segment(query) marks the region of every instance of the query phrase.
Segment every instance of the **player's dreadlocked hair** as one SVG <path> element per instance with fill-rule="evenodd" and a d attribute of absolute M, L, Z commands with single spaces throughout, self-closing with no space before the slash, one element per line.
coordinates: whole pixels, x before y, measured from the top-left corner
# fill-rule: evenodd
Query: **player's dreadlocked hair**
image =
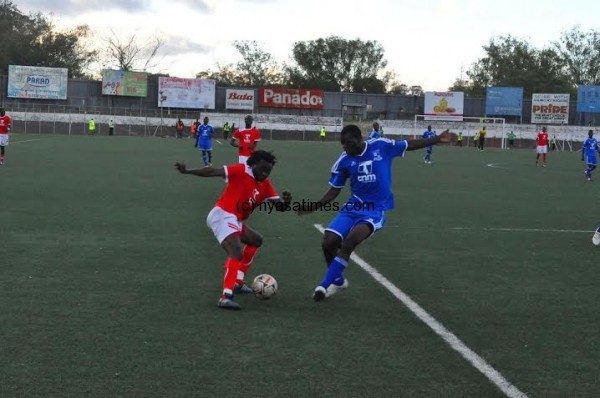
<path fill-rule="evenodd" d="M 251 154 L 247 161 L 247 164 L 251 167 L 253 166 L 262 160 L 273 165 L 275 165 L 277 161 L 276 157 L 274 156 L 272 152 L 270 152 L 263 150 L 258 150 Z"/>
<path fill-rule="evenodd" d="M 362 136 L 362 135 L 360 128 L 356 125 L 354 125 L 350 124 L 352 125 L 347 125 L 342 129 L 341 134 L 342 135 L 349 135 L 354 138 L 358 138 Z"/>

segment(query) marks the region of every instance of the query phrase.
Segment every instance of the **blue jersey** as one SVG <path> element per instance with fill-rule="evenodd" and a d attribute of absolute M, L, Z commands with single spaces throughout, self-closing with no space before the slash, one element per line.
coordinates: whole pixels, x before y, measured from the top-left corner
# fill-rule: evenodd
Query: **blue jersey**
<path fill-rule="evenodd" d="M 427 139 L 432 138 L 436 136 L 436 133 L 433 131 L 428 130 L 424 132 L 422 136 L 423 139 Z M 426 150 L 431 151 L 433 147 L 432 145 L 428 146 L 425 146 Z"/>
<path fill-rule="evenodd" d="M 598 142 L 596 138 L 587 138 L 584 142 L 582 147 L 585 156 L 595 156 L 598 152 L 599 147 L 598 146 Z"/>
<path fill-rule="evenodd" d="M 373 130 L 369 133 L 368 138 L 369 139 L 381 138 L 382 137 L 380 133 L 378 131 L 374 130 Z"/>
<path fill-rule="evenodd" d="M 598 161 L 597 160 L 597 155 L 599 147 L 598 146 L 598 142 L 596 138 L 587 138 L 584 142 L 582 147 L 583 155 L 585 156 L 586 164 L 596 165 Z"/>
<path fill-rule="evenodd" d="M 210 143 L 213 133 L 213 127 L 210 125 L 206 125 L 202 124 L 198 126 L 197 131 L 197 136 L 200 143 Z"/>
<path fill-rule="evenodd" d="M 351 196 L 347 203 L 365 203 L 372 204 L 376 210 L 385 210 L 394 208 L 394 198 L 391 190 L 392 176 L 391 164 L 394 157 L 403 157 L 408 146 L 407 141 L 396 141 L 384 138 L 366 140 L 364 151 L 358 155 L 349 155 L 344 152 L 334 164 L 331 171 L 332 175 L 329 182 L 332 187 L 341 188 L 345 185 L 347 179 L 350 179 Z"/>

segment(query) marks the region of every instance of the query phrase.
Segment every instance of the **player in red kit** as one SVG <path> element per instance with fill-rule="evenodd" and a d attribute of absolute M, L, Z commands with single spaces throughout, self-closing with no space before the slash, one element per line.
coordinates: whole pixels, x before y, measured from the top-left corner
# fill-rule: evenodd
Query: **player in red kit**
<path fill-rule="evenodd" d="M 268 178 L 276 162 L 275 156 L 270 152 L 259 150 L 250 155 L 246 164 L 227 165 L 220 168 L 208 167 L 188 170 L 184 164 L 178 162 L 174 165 L 181 174 L 190 174 L 202 177 L 223 177 L 227 185 L 224 191 L 207 217 L 207 224 L 228 256 L 224 269 L 223 291 L 218 303 L 218 307 L 228 309 L 240 309 L 239 304 L 233 300 L 233 292 L 248 293 L 253 291 L 244 284 L 244 277 L 248 271 L 255 255 L 262 243 L 263 239 L 259 233 L 246 225 L 245 221 L 251 214 L 258 204 L 265 201 L 280 203 L 285 206 L 273 206 L 277 211 L 286 211 L 292 196 L 289 192 L 283 191 L 283 201 L 273 187 Z"/>
<path fill-rule="evenodd" d="M 540 154 L 542 154 L 542 167 L 546 167 L 547 162 L 548 142 L 548 136 L 547 129 L 545 126 L 542 128 L 542 132 L 538 133 L 536 141 L 537 141 L 536 154 L 536 166 L 538 165 Z"/>
<path fill-rule="evenodd" d="M 9 133 L 11 125 L 11 118 L 5 114 L 5 110 L 0 107 L 0 165 L 3 165 L 5 161 L 5 153 L 6 149 L 5 148 L 9 143 Z"/>
<path fill-rule="evenodd" d="M 245 164 L 249 157 L 256 149 L 257 143 L 261 140 L 260 131 L 256 127 L 252 127 L 253 118 L 250 114 L 245 117 L 245 128 L 235 130 L 230 143 L 233 147 L 238 147 L 239 163 Z"/>

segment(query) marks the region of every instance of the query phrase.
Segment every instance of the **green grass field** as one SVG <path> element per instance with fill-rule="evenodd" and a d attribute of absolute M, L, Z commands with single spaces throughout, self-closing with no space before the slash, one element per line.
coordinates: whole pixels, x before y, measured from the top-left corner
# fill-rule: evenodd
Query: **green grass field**
<path fill-rule="evenodd" d="M 243 311 L 230 312 L 217 309 L 225 254 L 206 225 L 205 218 L 225 185 L 220 180 L 179 175 L 172 166 L 177 159 L 198 167 L 202 159 L 189 140 L 150 138 L 12 135 L 5 166 L 0 167 L 0 397 L 211 397 L 240 395 L 282 397 L 501 397 L 504 393 L 428 327 L 386 289 L 353 262 L 347 271 L 350 289 L 316 304 L 310 298 L 325 269 L 318 230 L 312 224 L 326 225 L 336 213 L 322 213 L 299 217 L 294 214 L 255 214 L 248 222 L 266 238 L 250 274 L 272 273 L 279 281 L 279 295 L 269 302 L 238 295 Z M 598 249 L 591 242 L 592 231 L 600 223 L 594 206 L 600 192 L 600 181 L 586 182 L 578 153 L 550 153 L 548 168 L 534 167 L 534 150 L 507 151 L 436 147 L 432 165 L 423 164 L 421 150 L 394 161 L 396 208 L 387 214 L 387 227 L 359 248 L 357 254 L 408 295 L 518 389 L 531 397 L 588 397 L 600 395 L 600 342 Z M 329 169 L 342 148 L 336 143 L 264 141 L 261 148 L 273 149 L 280 160 L 271 177 L 278 190 L 291 189 L 295 200 L 316 199 L 328 188 Z M 238 158 L 233 147 L 216 144 L 214 164 L 234 163 Z"/>

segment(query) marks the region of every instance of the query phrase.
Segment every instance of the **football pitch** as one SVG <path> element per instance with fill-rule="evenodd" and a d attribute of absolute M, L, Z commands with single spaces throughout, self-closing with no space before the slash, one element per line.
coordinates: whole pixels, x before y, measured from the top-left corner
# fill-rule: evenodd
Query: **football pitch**
<path fill-rule="evenodd" d="M 325 271 L 318 227 L 327 225 L 336 213 L 326 212 L 299 217 L 293 213 L 254 213 L 248 223 L 264 235 L 264 244 L 250 272 L 250 278 L 263 272 L 273 275 L 279 283 L 279 294 L 268 302 L 239 294 L 240 312 L 217 309 L 225 256 L 204 220 L 225 186 L 219 178 L 206 179 L 177 173 L 172 165 L 178 160 L 197 168 L 203 163 L 191 140 L 129 137 L 78 137 L 12 134 L 6 162 L 0 169 L 0 397 L 214 397 L 234 395 L 284 397 L 553 397 L 598 396 L 600 392 L 600 311 L 600 273 L 591 236 L 600 220 L 595 207 L 600 181 L 586 182 L 579 153 L 550 153 L 548 168 L 534 167 L 534 150 L 499 151 L 436 146 L 431 166 L 422 162 L 423 151 L 414 151 L 393 162 L 396 208 L 386 214 L 387 226 L 357 249 L 358 260 L 348 267 L 349 288 L 320 303 L 312 302 L 312 292 Z M 290 189 L 295 200 L 317 200 L 328 187 L 329 170 L 342 149 L 338 143 L 263 141 L 259 147 L 274 151 L 279 160 L 271 177 L 277 190 Z M 237 162 L 237 153 L 232 146 L 215 143 L 215 166 Z M 338 200 L 347 198 L 347 187 Z"/>

